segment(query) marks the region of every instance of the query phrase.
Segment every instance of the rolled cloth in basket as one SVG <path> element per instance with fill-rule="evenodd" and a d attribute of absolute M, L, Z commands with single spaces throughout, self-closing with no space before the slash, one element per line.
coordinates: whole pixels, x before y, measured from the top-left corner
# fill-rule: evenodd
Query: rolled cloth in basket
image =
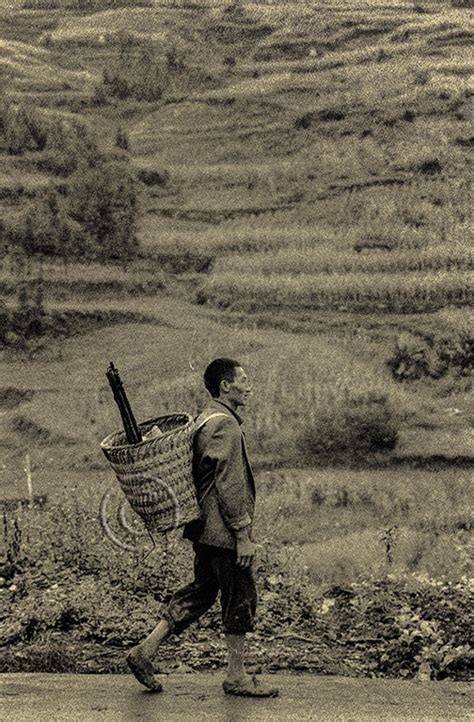
<path fill-rule="evenodd" d="M 193 436 L 196 430 L 196 424 L 190 415 L 183 413 L 164 415 L 138 425 L 143 437 L 155 426 L 159 427 L 161 434 L 144 440 L 136 444 L 130 445 L 123 431 L 112 433 L 103 440 L 100 445 L 113 470 L 126 497 L 133 509 L 142 519 L 150 532 L 165 532 L 179 527 L 199 517 L 200 511 L 197 500 L 192 471 Z"/>

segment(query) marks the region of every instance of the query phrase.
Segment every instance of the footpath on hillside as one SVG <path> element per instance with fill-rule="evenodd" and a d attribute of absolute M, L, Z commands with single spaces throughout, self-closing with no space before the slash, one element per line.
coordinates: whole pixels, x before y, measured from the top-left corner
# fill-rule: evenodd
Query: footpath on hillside
<path fill-rule="evenodd" d="M 153 722 L 199 722 L 203 720 L 233 722 L 276 720 L 295 721 L 318 720 L 322 722 L 341 721 L 364 722 L 371 719 L 375 722 L 406 720 L 447 721 L 473 719 L 474 690 L 467 683 L 451 682 L 416 682 L 397 680 L 319 676 L 307 674 L 285 674 L 269 675 L 265 678 L 280 687 L 280 697 L 274 699 L 254 700 L 225 696 L 221 689 L 222 674 L 208 673 L 157 675 L 165 687 L 162 693 L 154 694 L 141 687 L 131 675 L 84 675 L 29 673 L 0 674 L 0 718 L 20 722 Z"/>

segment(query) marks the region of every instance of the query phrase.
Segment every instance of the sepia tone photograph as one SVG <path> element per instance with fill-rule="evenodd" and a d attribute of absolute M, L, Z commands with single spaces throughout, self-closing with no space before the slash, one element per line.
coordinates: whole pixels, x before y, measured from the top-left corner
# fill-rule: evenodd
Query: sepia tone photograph
<path fill-rule="evenodd" d="M 0 0 L 0 718 L 14 722 L 396 722 L 472 720 L 474 651 L 474 410 L 472 385 L 474 358 L 472 177 L 474 0 Z"/>

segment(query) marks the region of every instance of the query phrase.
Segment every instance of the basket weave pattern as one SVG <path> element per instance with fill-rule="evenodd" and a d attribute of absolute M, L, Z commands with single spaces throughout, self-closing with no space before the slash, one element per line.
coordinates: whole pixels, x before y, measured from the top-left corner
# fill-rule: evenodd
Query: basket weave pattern
<path fill-rule="evenodd" d="M 133 509 L 142 519 L 150 532 L 164 532 L 169 531 L 197 518 L 200 513 L 196 495 L 192 472 L 192 447 L 195 424 L 191 416 L 183 413 L 166 415 L 140 424 L 140 430 L 144 436 L 154 425 L 158 425 L 163 435 L 132 445 L 128 444 L 125 433 L 121 431 L 109 435 L 101 442 L 101 447 L 113 470 L 126 497 Z"/>

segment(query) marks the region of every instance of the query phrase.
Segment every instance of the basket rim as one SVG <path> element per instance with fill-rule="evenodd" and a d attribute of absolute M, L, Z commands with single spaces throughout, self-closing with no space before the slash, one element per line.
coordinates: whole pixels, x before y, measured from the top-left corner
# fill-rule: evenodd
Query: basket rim
<path fill-rule="evenodd" d="M 127 444 L 110 445 L 107 441 L 118 434 L 124 434 L 123 428 L 122 430 L 112 432 L 105 437 L 100 443 L 100 447 L 105 450 L 132 448 L 139 448 L 146 444 L 148 444 L 155 439 L 143 440 L 135 444 L 125 443 Z M 162 420 L 177 416 L 182 416 L 187 418 L 187 421 L 179 428 L 182 430 L 187 428 L 194 423 L 194 419 L 188 412 L 174 412 L 176 413 L 162 414 L 162 415 L 139 423 L 138 426 L 141 428 L 150 424 L 159 424 L 159 421 Z M 176 432 L 176 429 L 171 429 L 156 438 L 164 439 Z"/>

